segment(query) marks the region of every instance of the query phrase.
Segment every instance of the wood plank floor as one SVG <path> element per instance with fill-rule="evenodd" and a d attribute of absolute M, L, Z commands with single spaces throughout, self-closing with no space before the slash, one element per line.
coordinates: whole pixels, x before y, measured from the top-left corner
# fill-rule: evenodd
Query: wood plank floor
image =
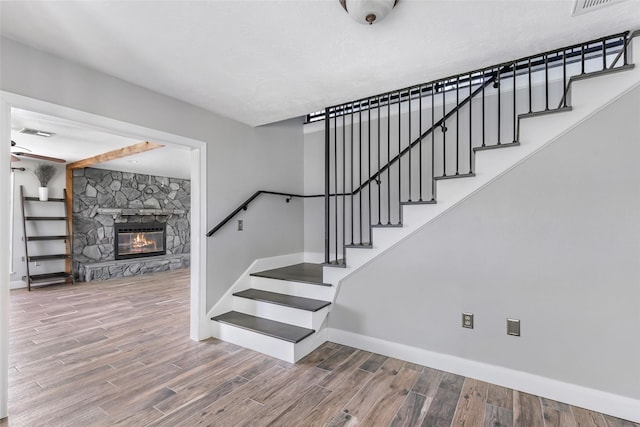
<path fill-rule="evenodd" d="M 11 292 L 11 302 L 9 420 L 0 422 L 2 426 L 240 426 L 492 426 L 550 427 L 555 426 L 639 427 L 633 423 L 468 378 L 332 343 L 326 343 L 295 366 L 215 339 L 197 343 L 189 339 L 189 286 L 188 269 L 109 281 L 41 288 L 33 291 L 17 290 Z"/>

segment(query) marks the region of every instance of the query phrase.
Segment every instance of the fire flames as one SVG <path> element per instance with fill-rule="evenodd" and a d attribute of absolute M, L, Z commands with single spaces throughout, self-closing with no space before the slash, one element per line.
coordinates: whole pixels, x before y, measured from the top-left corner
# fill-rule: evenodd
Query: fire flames
<path fill-rule="evenodd" d="M 155 252 L 157 249 L 157 244 L 155 240 L 147 240 L 143 233 L 137 233 L 132 240 L 131 245 L 133 252 L 141 252 L 152 248 Z"/>

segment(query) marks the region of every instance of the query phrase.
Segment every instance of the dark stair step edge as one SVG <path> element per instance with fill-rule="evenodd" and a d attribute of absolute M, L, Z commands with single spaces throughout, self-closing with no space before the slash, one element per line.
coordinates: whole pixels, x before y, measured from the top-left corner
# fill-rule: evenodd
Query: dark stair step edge
<path fill-rule="evenodd" d="M 520 142 L 511 142 L 509 143 L 505 143 L 475 147 L 473 149 L 474 152 L 495 149 L 513 147 L 520 146 Z"/>
<path fill-rule="evenodd" d="M 259 317 L 253 316 L 235 311 L 231 311 L 211 318 L 211 320 L 230 325 L 292 343 L 296 343 L 300 342 L 315 332 L 314 330 L 300 327 Z"/>
<path fill-rule="evenodd" d="M 47 255 L 29 256 L 27 261 L 31 262 L 45 260 L 50 260 L 67 259 L 71 258 L 71 255 L 67 254 L 54 254 L 50 255 Z"/>
<path fill-rule="evenodd" d="M 31 283 L 38 282 L 53 281 L 57 279 L 64 280 L 72 280 L 72 274 L 65 272 L 56 272 L 54 273 L 47 273 L 28 276 Z"/>
<path fill-rule="evenodd" d="M 245 290 L 234 293 L 233 296 L 250 299 L 263 302 L 284 306 L 307 311 L 316 312 L 330 305 L 332 302 L 289 295 L 250 288 Z"/>
<path fill-rule="evenodd" d="M 24 200 L 26 201 L 30 201 L 49 202 L 62 202 L 66 200 L 62 198 L 48 198 L 48 200 L 40 200 L 39 197 L 25 197 Z"/>
<path fill-rule="evenodd" d="M 70 239 L 70 236 L 66 235 L 57 235 L 53 236 L 31 236 L 27 237 L 27 240 L 30 241 L 52 240 L 66 240 Z"/>
<path fill-rule="evenodd" d="M 466 178 L 475 177 L 475 173 L 468 173 L 466 174 L 455 174 L 443 176 L 440 176 L 434 177 L 434 180 L 442 180 L 451 179 Z"/>
<path fill-rule="evenodd" d="M 289 281 L 322 286 L 333 286 L 330 284 L 322 282 L 322 268 L 323 264 L 305 263 L 296 264 L 279 268 L 250 273 L 250 276 L 279 280 Z"/>
<path fill-rule="evenodd" d="M 402 205 L 416 205 L 433 204 L 437 204 L 437 201 L 434 199 L 430 200 L 424 200 L 410 201 L 406 201 L 399 203 Z"/>
<path fill-rule="evenodd" d="M 53 217 L 33 216 L 24 217 L 26 221 L 56 221 L 67 220 L 67 217 Z"/>
<path fill-rule="evenodd" d="M 322 265 L 326 267 L 342 268 L 346 268 L 346 260 L 344 259 L 338 259 L 338 260 L 327 262 L 329 263 L 323 263 Z"/>
<path fill-rule="evenodd" d="M 534 117 L 566 112 L 572 111 L 572 107 L 570 106 L 564 106 L 566 107 L 562 107 L 545 110 L 538 111 L 534 111 L 529 113 L 523 113 L 518 115 L 519 120 L 520 119 Z"/>
<path fill-rule="evenodd" d="M 370 249 L 373 247 L 372 243 L 358 243 L 360 244 L 355 243 L 353 244 L 348 244 L 344 246 L 345 248 L 360 249 Z"/>
<path fill-rule="evenodd" d="M 596 77 L 630 70 L 634 68 L 636 64 L 628 64 L 618 67 L 612 68 L 608 68 L 604 70 L 597 71 L 581 74 L 575 75 L 570 77 L 570 82 L 573 81 L 587 79 Z"/>

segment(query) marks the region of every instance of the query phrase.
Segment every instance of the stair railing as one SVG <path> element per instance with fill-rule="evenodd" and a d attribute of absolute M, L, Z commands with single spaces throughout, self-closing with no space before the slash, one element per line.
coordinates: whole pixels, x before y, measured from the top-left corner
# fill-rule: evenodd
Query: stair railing
<path fill-rule="evenodd" d="M 628 66 L 627 48 L 630 32 L 625 32 L 425 83 L 333 106 L 308 116 L 307 121 L 325 120 L 325 265 L 346 266 L 346 247 L 372 247 L 372 227 L 402 227 L 402 205 L 436 203 L 436 184 L 438 180 L 474 176 L 475 151 L 519 144 L 518 118 L 571 109 L 566 96 L 572 77 L 605 72 Z"/>

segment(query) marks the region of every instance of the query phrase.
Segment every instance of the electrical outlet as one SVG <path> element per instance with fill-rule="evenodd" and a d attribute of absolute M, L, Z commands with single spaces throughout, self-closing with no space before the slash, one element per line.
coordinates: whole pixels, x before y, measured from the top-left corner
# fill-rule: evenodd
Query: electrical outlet
<path fill-rule="evenodd" d="M 462 327 L 465 328 L 473 329 L 474 327 L 474 317 L 473 313 L 463 312 L 462 315 Z"/>
<path fill-rule="evenodd" d="M 243 220 L 238 220 L 237 225 L 237 230 L 239 231 L 243 231 Z"/>
<path fill-rule="evenodd" d="M 508 318 L 507 321 L 507 334 L 513 336 L 520 336 L 520 320 L 516 319 L 512 319 Z"/>

